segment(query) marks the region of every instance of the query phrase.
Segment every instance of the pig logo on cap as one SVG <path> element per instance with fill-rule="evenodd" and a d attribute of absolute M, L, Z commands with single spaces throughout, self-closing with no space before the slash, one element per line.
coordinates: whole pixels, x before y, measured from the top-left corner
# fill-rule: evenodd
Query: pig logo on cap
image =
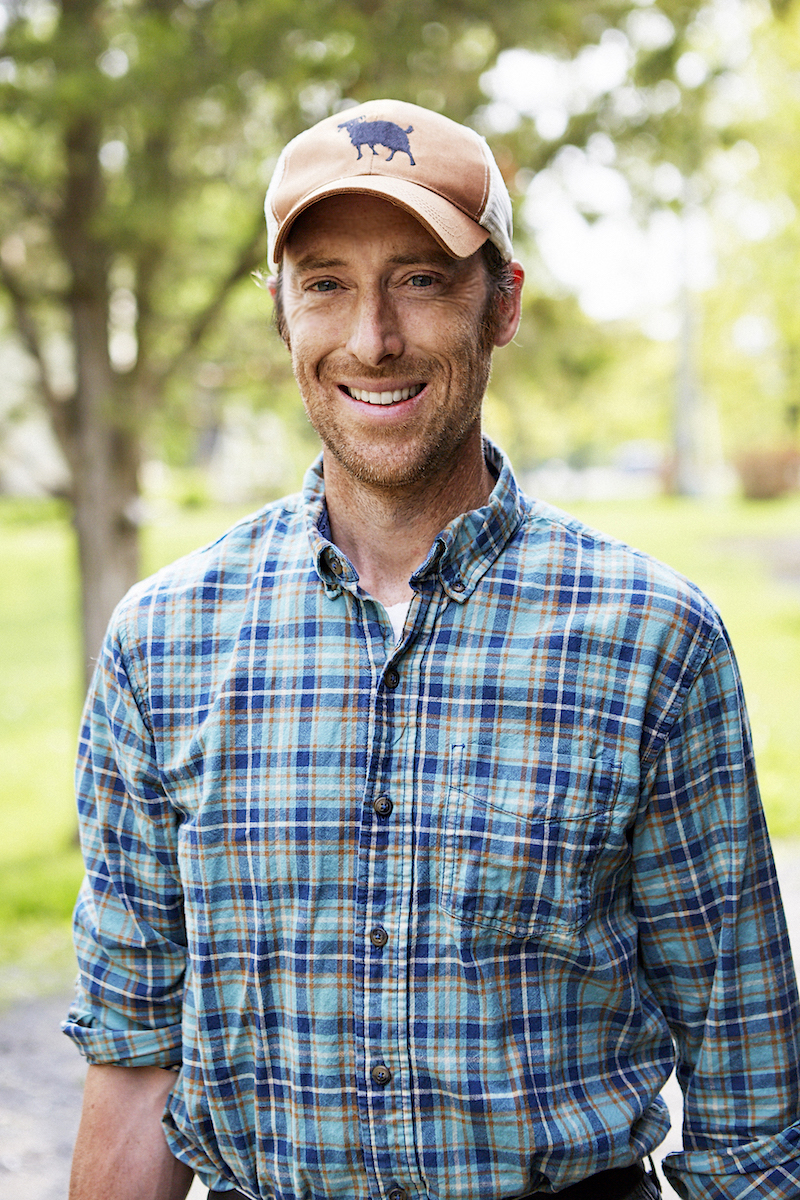
<path fill-rule="evenodd" d="M 386 161 L 391 162 L 396 152 L 406 153 L 412 166 L 416 166 L 411 150 L 407 134 L 413 132 L 413 125 L 404 130 L 398 124 L 388 121 L 367 121 L 362 117 L 338 125 L 339 130 L 347 129 L 352 143 L 358 150 L 357 158 L 362 159 L 362 146 L 368 146 L 375 156 L 378 152 L 375 147 L 380 144 L 390 151 Z"/>

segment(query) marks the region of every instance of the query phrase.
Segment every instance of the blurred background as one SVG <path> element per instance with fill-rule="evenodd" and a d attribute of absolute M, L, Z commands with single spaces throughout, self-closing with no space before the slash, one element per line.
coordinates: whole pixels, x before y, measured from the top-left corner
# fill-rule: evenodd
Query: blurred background
<path fill-rule="evenodd" d="M 432 107 L 476 127 L 491 143 L 515 202 L 518 252 L 528 276 L 522 327 L 514 345 L 497 356 L 487 404 L 487 429 L 508 451 L 527 489 L 669 562 L 701 584 L 720 608 L 738 652 L 748 696 L 768 821 L 782 848 L 800 835 L 800 492 L 800 167 L 800 2 L 754 0 L 412 0 L 2 0 L 0 15 L 0 1003 L 64 986 L 73 970 L 67 925 L 80 873 L 70 788 L 75 736 L 85 683 L 112 607 L 134 579 L 218 534 L 238 516 L 297 486 L 318 445 L 299 404 L 285 351 L 271 328 L 269 299 L 252 277 L 264 264 L 263 194 L 279 150 L 301 128 L 364 99 L 390 95 Z"/>

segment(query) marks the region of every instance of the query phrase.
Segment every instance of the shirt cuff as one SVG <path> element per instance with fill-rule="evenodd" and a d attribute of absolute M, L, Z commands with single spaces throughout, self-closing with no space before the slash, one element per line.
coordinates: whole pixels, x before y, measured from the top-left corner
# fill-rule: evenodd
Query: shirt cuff
<path fill-rule="evenodd" d="M 700 1150 L 668 1155 L 663 1161 L 664 1173 L 679 1195 L 694 1200 L 769 1200 L 795 1200 L 800 1194 L 800 1120 L 778 1135 L 760 1138 L 741 1146 L 729 1148 L 726 1152 Z"/>
<path fill-rule="evenodd" d="M 127 1025 L 123 1028 L 119 1027 L 120 1015 L 110 1010 L 89 1013 L 74 1004 L 61 1026 L 62 1030 L 74 1043 L 87 1062 L 93 1065 L 154 1066 L 169 1069 L 178 1069 L 182 1061 L 182 1030 L 180 1024 L 159 1028 Z"/>

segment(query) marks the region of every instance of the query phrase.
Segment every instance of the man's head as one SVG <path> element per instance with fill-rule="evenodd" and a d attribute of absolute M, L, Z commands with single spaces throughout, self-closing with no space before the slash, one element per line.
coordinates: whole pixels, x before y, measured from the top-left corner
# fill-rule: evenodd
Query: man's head
<path fill-rule="evenodd" d="M 294 370 L 307 411 L 326 448 L 350 476 L 382 486 L 413 486 L 428 478 L 445 476 L 480 444 L 480 412 L 493 348 L 511 340 L 518 320 L 522 269 L 511 260 L 511 208 L 508 194 L 487 145 L 477 134 L 435 113 L 393 101 L 376 101 L 336 118 L 329 118 L 292 141 L 281 156 L 266 201 L 271 265 L 279 271 L 271 282 L 278 328 L 292 353 Z"/>
<path fill-rule="evenodd" d="M 468 258 L 489 239 L 506 262 L 512 258 L 512 211 L 509 195 L 496 162 L 484 139 L 472 130 L 428 109 L 393 100 L 376 100 L 325 119 L 290 142 L 280 156 L 264 202 L 268 233 L 268 258 L 271 269 L 278 269 L 288 231 L 301 213 L 323 197 L 344 194 L 376 195 L 411 213 L 447 252 L 457 258 Z"/>

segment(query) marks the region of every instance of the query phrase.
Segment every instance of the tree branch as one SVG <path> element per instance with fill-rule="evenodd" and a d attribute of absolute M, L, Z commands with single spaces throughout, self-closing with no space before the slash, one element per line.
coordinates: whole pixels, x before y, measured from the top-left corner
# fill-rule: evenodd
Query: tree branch
<path fill-rule="evenodd" d="M 11 299 L 14 322 L 22 342 L 35 364 L 37 370 L 39 389 L 59 442 L 69 458 L 68 450 L 74 403 L 74 395 L 60 396 L 52 385 L 38 325 L 32 311 L 33 301 L 0 256 L 0 283 Z"/>
<path fill-rule="evenodd" d="M 31 299 L 25 292 L 20 282 L 8 268 L 5 262 L 0 257 L 0 282 L 10 297 L 16 327 L 25 347 L 37 366 L 41 389 L 48 406 L 58 403 L 53 389 L 50 383 L 48 370 L 42 347 L 38 326 L 33 316 Z"/>
<path fill-rule="evenodd" d="M 232 288 L 242 279 L 253 272 L 260 265 L 259 244 L 261 240 L 263 223 L 260 218 L 254 227 L 251 237 L 245 244 L 227 276 L 223 278 L 210 301 L 194 318 L 187 331 L 183 344 L 171 359 L 152 375 L 152 391 L 157 395 L 165 384 L 184 365 L 219 315 Z"/>

